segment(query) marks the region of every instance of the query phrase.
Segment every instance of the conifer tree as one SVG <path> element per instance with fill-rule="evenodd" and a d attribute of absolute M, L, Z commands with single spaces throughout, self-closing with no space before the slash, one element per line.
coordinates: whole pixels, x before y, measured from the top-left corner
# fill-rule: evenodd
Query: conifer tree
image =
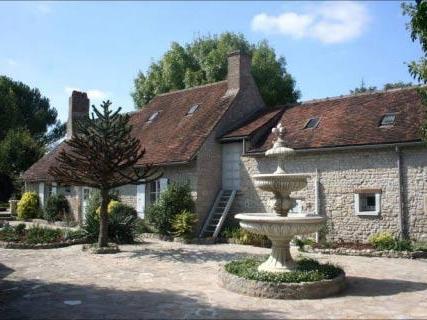
<path fill-rule="evenodd" d="M 140 141 L 131 135 L 132 127 L 129 121 L 129 115 L 120 113 L 121 107 L 115 111 L 110 110 L 111 102 L 104 100 L 99 111 L 93 104 L 93 111 L 90 118 L 80 120 L 75 123 L 76 131 L 72 139 L 64 141 L 66 145 L 57 157 L 58 165 L 50 169 L 49 173 L 59 182 L 66 184 L 92 187 L 100 190 L 101 197 L 100 220 L 100 229 L 98 243 L 98 247 L 106 247 L 108 243 L 108 215 L 107 211 L 111 190 L 118 187 L 129 184 L 145 184 L 160 177 L 162 172 L 150 165 L 138 165 L 146 152 L 141 148 Z"/>

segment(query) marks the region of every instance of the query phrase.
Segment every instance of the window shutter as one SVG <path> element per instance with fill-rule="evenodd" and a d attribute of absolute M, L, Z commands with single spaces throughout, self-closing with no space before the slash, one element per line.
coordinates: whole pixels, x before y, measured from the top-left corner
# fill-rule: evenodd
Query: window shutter
<path fill-rule="evenodd" d="M 145 210 L 145 193 L 146 185 L 144 184 L 139 184 L 141 185 L 137 185 L 137 211 L 138 217 L 142 219 L 144 218 Z"/>
<path fill-rule="evenodd" d="M 162 192 L 167 188 L 169 179 L 165 178 L 160 178 L 160 192 Z"/>
<path fill-rule="evenodd" d="M 42 182 L 43 183 L 39 183 L 39 188 L 38 193 L 41 207 L 44 207 L 44 183 Z"/>
<path fill-rule="evenodd" d="M 58 183 L 54 182 L 52 184 L 52 194 L 55 195 L 57 194 L 57 184 Z"/>

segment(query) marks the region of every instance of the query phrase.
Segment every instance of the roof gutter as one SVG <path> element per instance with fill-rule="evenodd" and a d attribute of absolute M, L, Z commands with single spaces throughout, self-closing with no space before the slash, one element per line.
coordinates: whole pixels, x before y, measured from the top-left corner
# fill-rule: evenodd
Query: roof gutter
<path fill-rule="evenodd" d="M 337 147 L 310 148 L 299 149 L 295 149 L 296 153 L 302 153 L 300 154 L 309 153 L 326 152 L 335 151 L 339 151 L 371 149 L 376 149 L 380 148 L 382 149 L 399 147 L 424 146 L 427 144 L 423 141 L 412 141 L 410 142 L 404 142 L 379 144 L 361 145 L 357 145 Z M 251 152 L 244 154 L 244 156 L 250 156 L 259 157 L 265 155 L 265 151 L 261 152 L 255 152 L 251 153 Z"/>

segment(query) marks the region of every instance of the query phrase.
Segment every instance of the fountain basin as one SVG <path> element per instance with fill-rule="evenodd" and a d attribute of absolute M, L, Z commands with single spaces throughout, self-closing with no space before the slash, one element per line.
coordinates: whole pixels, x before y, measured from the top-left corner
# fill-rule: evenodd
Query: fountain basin
<path fill-rule="evenodd" d="M 255 186 L 262 190 L 272 192 L 276 192 L 290 194 L 291 192 L 298 191 L 306 187 L 307 183 L 307 179 L 311 176 L 307 174 L 296 174 L 276 173 L 271 174 L 257 174 L 252 176 L 255 182 Z"/>
<path fill-rule="evenodd" d="M 295 235 L 304 235 L 313 233 L 319 230 L 327 218 L 316 215 L 307 216 L 301 215 L 296 215 L 288 217 L 283 217 L 265 213 L 242 213 L 235 216 L 236 219 L 240 220 L 240 226 L 245 229 L 251 232 L 267 236 L 272 241 L 272 251 L 268 259 L 258 267 L 258 271 L 277 272 L 291 272 L 295 267 L 295 263 L 290 253 L 290 242 Z"/>

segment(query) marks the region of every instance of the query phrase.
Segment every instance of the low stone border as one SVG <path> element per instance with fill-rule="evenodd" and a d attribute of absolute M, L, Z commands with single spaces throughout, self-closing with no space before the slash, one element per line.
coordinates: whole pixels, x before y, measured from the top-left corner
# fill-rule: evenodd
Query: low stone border
<path fill-rule="evenodd" d="M 36 244 L 31 244 L 12 242 L 6 242 L 0 241 L 0 247 L 6 249 L 51 249 L 65 247 L 79 244 L 83 244 L 88 243 L 88 239 L 86 238 L 82 238 L 84 239 L 67 240 L 62 242 L 48 243 Z"/>
<path fill-rule="evenodd" d="M 330 254 L 339 255 L 360 256 L 373 257 L 401 258 L 413 259 L 422 258 L 427 258 L 427 252 L 421 251 L 394 251 L 396 250 L 379 251 L 372 249 L 364 249 L 362 250 L 343 248 L 330 249 L 326 248 L 312 248 L 308 246 L 305 246 L 303 252 L 314 253 Z"/>
<path fill-rule="evenodd" d="M 333 279 L 313 282 L 289 283 L 277 283 L 253 280 L 246 279 L 232 274 L 226 271 L 223 265 L 222 265 L 219 272 L 219 277 L 220 285 L 228 290 L 237 293 L 256 297 L 278 299 L 287 299 L 291 300 L 300 299 L 319 299 L 338 294 L 340 292 L 345 289 L 346 285 L 345 276 L 345 272 Z"/>

